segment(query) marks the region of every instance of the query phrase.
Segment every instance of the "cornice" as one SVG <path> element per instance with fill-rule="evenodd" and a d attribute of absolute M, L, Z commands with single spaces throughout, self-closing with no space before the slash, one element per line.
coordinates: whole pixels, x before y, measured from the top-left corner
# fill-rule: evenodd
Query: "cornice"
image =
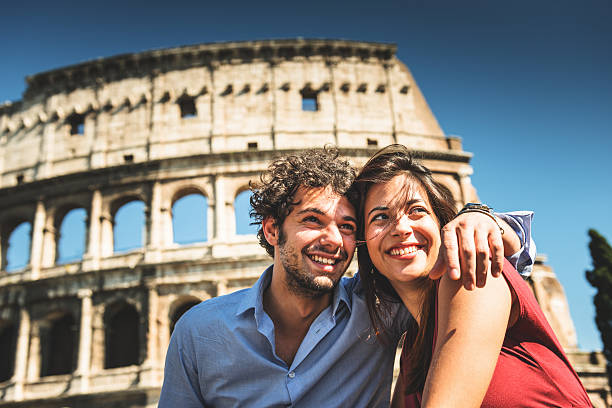
<path fill-rule="evenodd" d="M 112 56 L 35 74 L 26 78 L 28 86 L 24 96 L 27 99 L 41 93 L 51 93 L 79 88 L 130 77 L 140 77 L 156 73 L 202 66 L 214 67 L 219 64 L 234 64 L 261 61 L 276 63 L 297 58 L 323 57 L 331 62 L 338 60 L 355 57 L 364 60 L 374 59 L 381 61 L 388 61 L 395 57 L 396 44 L 324 39 L 289 39 L 211 43 L 185 46 Z"/>

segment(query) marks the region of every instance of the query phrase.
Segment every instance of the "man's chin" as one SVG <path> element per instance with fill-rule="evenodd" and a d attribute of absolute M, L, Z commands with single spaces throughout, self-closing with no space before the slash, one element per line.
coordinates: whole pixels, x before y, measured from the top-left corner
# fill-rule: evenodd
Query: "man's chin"
<path fill-rule="evenodd" d="M 325 291 L 329 291 L 333 290 L 336 284 L 330 277 L 326 276 L 318 276 L 313 279 L 316 286 L 320 288 Z"/>

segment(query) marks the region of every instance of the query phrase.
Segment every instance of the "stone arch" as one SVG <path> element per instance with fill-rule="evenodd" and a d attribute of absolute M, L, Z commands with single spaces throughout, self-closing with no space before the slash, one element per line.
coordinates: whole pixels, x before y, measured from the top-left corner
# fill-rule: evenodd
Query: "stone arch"
<path fill-rule="evenodd" d="M 87 240 L 87 228 L 88 211 L 84 206 L 77 204 L 69 204 L 61 207 L 56 213 L 54 217 L 53 226 L 55 232 L 55 263 L 62 264 L 81 260 L 86 250 Z M 83 222 L 78 222 L 80 217 Z"/>
<path fill-rule="evenodd" d="M 104 314 L 105 336 L 105 351 L 104 368 L 106 369 L 141 364 L 140 325 L 140 314 L 136 307 L 124 300 L 118 300 L 107 306 Z"/>
<path fill-rule="evenodd" d="M 236 235 L 256 235 L 259 228 L 257 225 L 251 225 L 252 220 L 249 215 L 251 209 L 250 200 L 252 193 L 247 184 L 238 189 L 234 199 L 233 206 L 234 210 L 235 232 Z"/>
<path fill-rule="evenodd" d="M 16 347 L 18 332 L 18 326 L 14 321 L 8 320 L 0 320 L 0 383 L 10 380 L 14 373 L 14 368 L 16 352 Z"/>
<path fill-rule="evenodd" d="M 7 220 L 2 224 L 2 228 L 0 233 L 1 251 L 1 269 L 11 273 L 25 268 L 30 264 L 33 223 L 31 219 L 20 216 Z"/>
<path fill-rule="evenodd" d="M 113 253 L 126 252 L 144 247 L 146 238 L 145 235 L 146 222 L 147 202 L 144 198 L 137 194 L 131 194 L 117 198 L 111 203 L 110 210 L 110 214 L 113 228 L 112 241 Z"/>
<path fill-rule="evenodd" d="M 41 331 L 41 368 L 40 373 L 41 377 L 54 375 L 69 374 L 73 372 L 76 368 L 78 352 L 78 324 L 72 314 L 67 311 L 57 311 L 48 316 L 40 325 Z"/>
<path fill-rule="evenodd" d="M 189 295 L 185 295 L 180 297 L 172 303 L 169 309 L 169 331 L 171 336 L 173 331 L 176 324 L 182 315 L 186 312 L 192 307 L 200 303 L 202 301 L 197 297 Z"/>
<path fill-rule="evenodd" d="M 194 184 L 184 186 L 176 191 L 172 196 L 171 205 L 172 230 L 173 242 L 177 244 L 189 244 L 199 242 L 206 242 L 208 239 L 208 224 L 210 221 L 208 216 L 209 210 L 209 200 L 207 195 L 203 188 Z"/>

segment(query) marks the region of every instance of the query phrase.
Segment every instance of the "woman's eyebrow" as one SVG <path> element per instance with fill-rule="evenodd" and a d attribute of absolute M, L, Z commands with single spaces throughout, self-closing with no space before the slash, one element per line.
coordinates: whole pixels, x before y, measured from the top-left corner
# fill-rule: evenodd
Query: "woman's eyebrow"
<path fill-rule="evenodd" d="M 367 213 L 368 217 L 372 212 L 381 210 L 382 211 L 388 210 L 389 208 L 385 206 L 378 206 L 373 208 Z"/>

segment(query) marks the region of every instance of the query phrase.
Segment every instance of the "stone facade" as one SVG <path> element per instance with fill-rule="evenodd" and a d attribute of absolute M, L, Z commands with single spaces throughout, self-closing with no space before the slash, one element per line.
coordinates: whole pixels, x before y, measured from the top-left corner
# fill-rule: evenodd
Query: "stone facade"
<path fill-rule="evenodd" d="M 4 350 L 0 367 L 0 407 L 155 407 L 163 376 L 164 357 L 174 323 L 187 308 L 200 301 L 250 286 L 270 262 L 254 236 L 236 234 L 235 200 L 275 156 L 305 148 L 330 144 L 339 146 L 342 154 L 358 166 L 380 147 L 397 142 L 412 148 L 461 203 L 478 200 L 471 182 L 470 154 L 462 150 L 460 138 L 444 135 L 407 67 L 395 57 L 395 45 L 331 40 L 281 40 L 198 45 L 101 59 L 28 77 L 24 100 L 0 106 L 0 341 Z M 596 403 L 606 407 L 608 390 L 601 355 L 578 352 L 564 294 L 551 269 L 542 264 L 533 279 L 536 295 L 547 302 L 544 308 L 581 372 L 590 391 L 602 396 Z M 173 241 L 173 208 L 178 199 L 195 193 L 208 199 L 206 242 L 182 246 Z M 126 252 L 115 251 L 114 230 L 117 212 L 127 203 L 135 200 L 144 203 L 145 224 L 142 248 Z M 88 216 L 83 258 L 67 263 L 59 261 L 60 225 L 72 209 L 84 209 Z M 26 222 L 31 226 L 29 260 L 25 267 L 7 272 L 9 240 L 16 227 Z"/>

